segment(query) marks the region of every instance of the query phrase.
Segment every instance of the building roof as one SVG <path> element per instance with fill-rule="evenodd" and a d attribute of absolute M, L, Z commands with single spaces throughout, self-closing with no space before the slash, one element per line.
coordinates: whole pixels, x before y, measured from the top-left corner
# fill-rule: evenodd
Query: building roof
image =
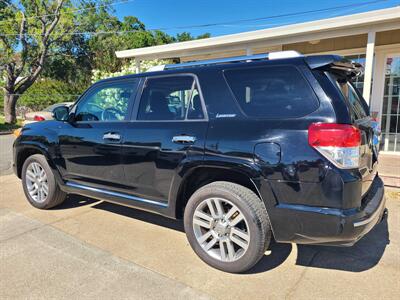
<path fill-rule="evenodd" d="M 135 58 L 140 60 L 145 59 L 182 57 L 202 54 L 212 52 L 228 50 L 246 49 L 248 47 L 265 47 L 300 42 L 344 36 L 368 33 L 370 31 L 382 31 L 400 29 L 400 6 L 384 9 L 326 19 L 283 26 L 259 30 L 195 40 L 156 46 L 119 51 L 115 52 L 118 58 Z"/>

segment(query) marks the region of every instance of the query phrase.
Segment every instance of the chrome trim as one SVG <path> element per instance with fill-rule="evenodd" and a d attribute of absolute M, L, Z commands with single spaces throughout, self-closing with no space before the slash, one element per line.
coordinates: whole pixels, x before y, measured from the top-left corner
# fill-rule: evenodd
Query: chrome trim
<path fill-rule="evenodd" d="M 177 143 L 195 143 L 196 139 L 197 138 L 193 136 L 181 135 L 177 135 L 179 136 L 175 136 L 172 138 L 172 142 Z"/>
<path fill-rule="evenodd" d="M 103 135 L 103 139 L 110 140 L 120 140 L 121 138 L 120 134 L 116 133 L 108 132 L 109 133 L 106 133 Z"/>
<path fill-rule="evenodd" d="M 383 197 L 379 206 L 375 211 L 375 212 L 371 214 L 368 218 L 361 221 L 355 222 L 353 224 L 354 227 L 359 227 L 367 224 L 371 222 L 377 217 L 379 217 L 379 215 L 384 207 L 385 203 L 384 199 Z"/>
<path fill-rule="evenodd" d="M 84 190 L 100 193 L 112 196 L 119 197 L 144 203 L 149 204 L 155 205 L 163 207 L 168 207 L 168 203 L 163 203 L 156 201 L 142 198 L 134 196 L 116 192 L 101 189 L 87 186 L 71 182 L 66 182 L 66 185 L 72 187 Z"/>

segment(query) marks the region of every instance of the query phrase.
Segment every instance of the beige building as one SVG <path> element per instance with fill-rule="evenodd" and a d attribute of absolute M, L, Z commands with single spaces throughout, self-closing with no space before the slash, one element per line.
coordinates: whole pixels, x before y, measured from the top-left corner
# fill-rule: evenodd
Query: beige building
<path fill-rule="evenodd" d="M 400 153 L 400 11 L 400 7 L 385 9 L 315 21 L 272 28 L 191 41 L 151 47 L 134 49 L 116 52 L 118 58 L 135 58 L 138 70 L 141 61 L 151 59 L 175 58 L 183 62 L 242 55 L 246 55 L 285 50 L 295 50 L 307 55 L 314 54 L 339 54 L 347 57 L 364 65 L 365 71 L 363 76 L 357 79 L 356 85 L 362 92 L 364 97 L 369 104 L 372 113 L 381 122 L 382 132 L 381 150 L 387 152 Z"/>

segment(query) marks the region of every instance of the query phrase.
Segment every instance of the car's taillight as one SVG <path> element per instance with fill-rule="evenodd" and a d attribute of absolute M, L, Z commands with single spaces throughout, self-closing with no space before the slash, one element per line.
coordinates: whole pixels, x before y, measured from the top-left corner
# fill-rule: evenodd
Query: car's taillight
<path fill-rule="evenodd" d="M 37 115 L 35 115 L 34 118 L 35 121 L 43 121 L 46 119 L 44 117 Z"/>
<path fill-rule="evenodd" d="M 360 154 L 361 136 L 360 130 L 351 125 L 330 123 L 314 123 L 309 126 L 308 133 L 308 138 L 309 144 L 327 158 L 339 168 L 357 168 L 359 165 Z"/>

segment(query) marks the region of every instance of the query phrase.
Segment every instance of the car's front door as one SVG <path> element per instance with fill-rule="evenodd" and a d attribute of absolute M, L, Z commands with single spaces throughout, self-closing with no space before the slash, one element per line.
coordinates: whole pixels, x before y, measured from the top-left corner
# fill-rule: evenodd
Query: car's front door
<path fill-rule="evenodd" d="M 204 104 L 198 82 L 195 76 L 182 74 L 183 75 L 171 75 L 159 77 L 150 77 L 145 80 L 141 95 L 136 102 L 132 121 L 127 123 L 126 133 L 122 149 L 122 155 L 125 172 L 125 184 L 130 188 L 129 193 L 142 198 L 166 204 L 174 180 L 179 176 L 180 168 L 184 164 L 201 162 L 204 152 L 204 147 L 208 122 Z"/>
<path fill-rule="evenodd" d="M 116 80 L 98 84 L 89 89 L 76 105 L 71 110 L 73 121 L 64 124 L 59 132 L 60 158 L 60 164 L 63 177 L 71 184 L 78 184 L 95 187 L 108 188 L 119 190 L 124 179 L 124 173 L 121 164 L 121 145 L 128 115 L 137 90 L 138 78 L 128 80 Z"/>

